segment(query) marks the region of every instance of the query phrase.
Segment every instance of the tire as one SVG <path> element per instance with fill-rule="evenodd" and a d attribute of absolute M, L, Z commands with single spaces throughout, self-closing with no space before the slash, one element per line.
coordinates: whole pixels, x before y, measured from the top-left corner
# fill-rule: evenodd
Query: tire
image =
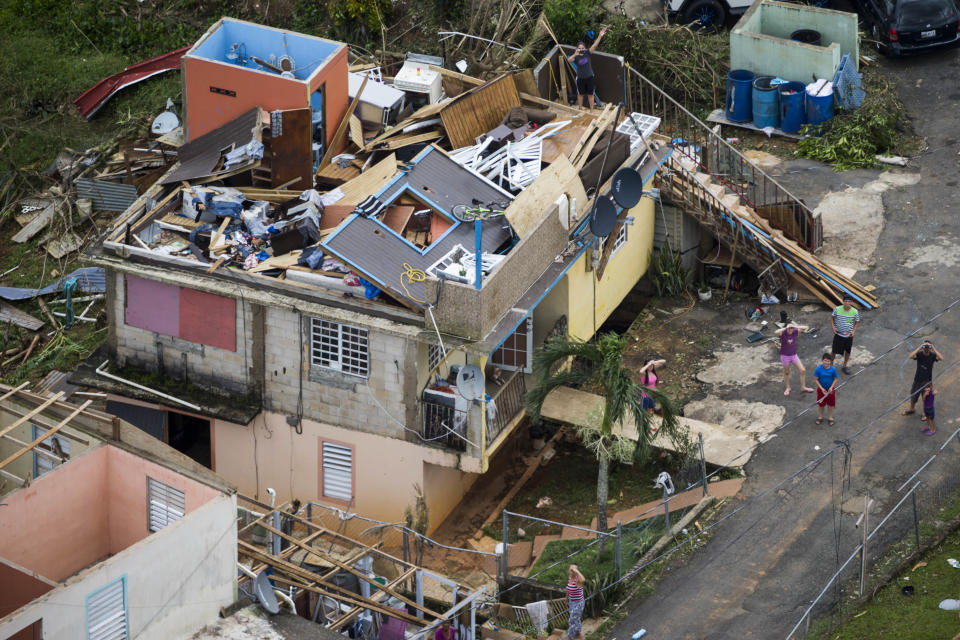
<path fill-rule="evenodd" d="M 694 0 L 683 12 L 681 18 L 683 24 L 686 24 L 695 29 L 712 30 L 718 30 L 726 24 L 726 12 L 723 4 L 715 0 Z"/>
<path fill-rule="evenodd" d="M 476 212 L 471 210 L 467 205 L 460 204 L 454 206 L 451 210 L 451 212 L 456 219 L 462 222 L 473 222 L 476 218 Z"/>

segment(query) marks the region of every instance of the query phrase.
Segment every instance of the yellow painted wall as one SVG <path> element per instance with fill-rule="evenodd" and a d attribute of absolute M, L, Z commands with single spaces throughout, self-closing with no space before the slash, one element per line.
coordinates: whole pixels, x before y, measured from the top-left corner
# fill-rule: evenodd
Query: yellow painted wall
<path fill-rule="evenodd" d="M 413 503 L 415 483 L 423 487 L 430 514 L 431 530 L 442 522 L 479 475 L 450 468 L 452 454 L 438 449 L 396 439 L 304 420 L 302 434 L 297 434 L 283 415 L 263 412 L 247 427 L 219 420 L 214 421 L 217 473 L 238 486 L 240 493 L 267 501 L 266 487 L 276 489 L 278 502 L 294 498 L 328 504 L 344 509 L 348 505 L 322 498 L 319 487 L 320 475 L 319 440 L 324 439 L 353 446 L 354 501 L 349 510 L 364 516 L 389 522 L 401 522 L 405 507 Z"/>
<path fill-rule="evenodd" d="M 616 308 L 627 294 L 645 273 L 649 265 L 654 239 L 655 202 L 650 198 L 643 198 L 629 213 L 635 220 L 634 225 L 627 227 L 627 241 L 609 260 L 601 280 L 597 283 L 594 271 L 588 271 L 590 252 L 584 252 L 567 273 L 569 335 L 588 340 Z"/>

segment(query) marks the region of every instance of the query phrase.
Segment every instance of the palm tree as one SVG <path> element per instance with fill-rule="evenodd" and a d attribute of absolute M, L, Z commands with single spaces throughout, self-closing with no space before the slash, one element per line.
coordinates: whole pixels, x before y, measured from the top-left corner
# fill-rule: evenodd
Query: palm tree
<path fill-rule="evenodd" d="M 665 394 L 634 382 L 622 361 L 626 340 L 610 332 L 590 342 L 563 336 L 553 337 L 536 351 L 533 360 L 534 387 L 527 393 L 526 404 L 533 420 L 539 420 L 543 404 L 549 394 L 558 387 L 569 385 L 588 386 L 597 390 L 604 400 L 602 408 L 588 419 L 589 424 L 577 426 L 577 431 L 586 446 L 597 458 L 599 465 L 597 484 L 597 530 L 606 532 L 607 528 L 607 508 L 609 471 L 610 461 L 627 461 L 632 457 L 636 463 L 647 459 L 652 441 L 660 430 L 682 449 L 686 446 L 686 432 L 681 428 L 674 405 Z M 628 416 L 632 417 L 639 434 L 635 443 L 613 432 L 613 426 L 622 423 Z M 663 413 L 659 428 L 650 414 L 642 408 L 642 393 L 654 398 Z M 568 368 L 561 367 L 572 357 L 574 365 Z"/>

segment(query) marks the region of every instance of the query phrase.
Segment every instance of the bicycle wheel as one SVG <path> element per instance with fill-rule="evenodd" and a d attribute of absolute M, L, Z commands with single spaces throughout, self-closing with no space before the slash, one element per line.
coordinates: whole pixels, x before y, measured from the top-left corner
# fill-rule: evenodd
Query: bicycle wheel
<path fill-rule="evenodd" d="M 477 216 L 477 210 L 469 208 L 467 205 L 460 204 L 454 206 L 451 211 L 455 218 L 463 222 L 471 222 L 475 220 Z"/>

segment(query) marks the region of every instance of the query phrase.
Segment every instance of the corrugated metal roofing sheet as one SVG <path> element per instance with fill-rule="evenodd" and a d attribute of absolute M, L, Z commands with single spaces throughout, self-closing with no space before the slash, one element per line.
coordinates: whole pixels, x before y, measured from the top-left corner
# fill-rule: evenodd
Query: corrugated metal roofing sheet
<path fill-rule="evenodd" d="M 249 111 L 220 127 L 183 145 L 178 152 L 179 165 L 163 180 L 163 184 L 168 184 L 222 175 L 233 174 L 243 171 L 257 164 L 260 160 L 252 160 L 243 166 L 235 166 L 224 172 L 215 172 L 220 162 L 223 151 L 240 147 L 254 140 L 261 141 L 260 128 L 260 107 L 255 107 Z"/>
<path fill-rule="evenodd" d="M 76 181 L 77 198 L 90 198 L 93 202 L 94 210 L 122 212 L 129 208 L 137 198 L 138 194 L 135 186 L 126 184 L 83 178 Z"/>
<path fill-rule="evenodd" d="M 126 421 L 158 439 L 162 439 L 166 418 L 166 411 L 125 403 L 109 400 L 106 404 L 106 412 Z"/>
<path fill-rule="evenodd" d="M 101 267 L 84 267 L 76 270 L 62 277 L 53 283 L 40 289 L 33 289 L 13 287 L 0 287 L 0 297 L 9 300 L 20 300 L 32 298 L 41 295 L 46 295 L 61 290 L 64 282 L 72 277 L 77 279 L 79 290 L 86 293 L 104 293 L 106 288 L 106 279 L 105 270 Z"/>

